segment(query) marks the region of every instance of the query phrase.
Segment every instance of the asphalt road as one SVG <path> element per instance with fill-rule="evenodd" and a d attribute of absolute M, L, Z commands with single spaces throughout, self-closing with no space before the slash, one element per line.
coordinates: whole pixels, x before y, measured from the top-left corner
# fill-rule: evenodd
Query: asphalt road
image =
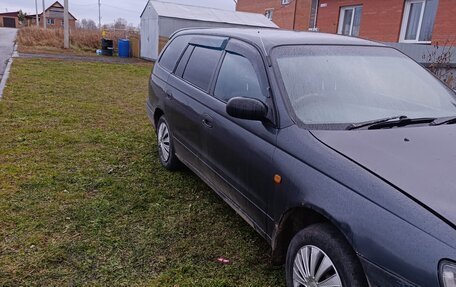
<path fill-rule="evenodd" d="M 8 61 L 12 56 L 14 50 L 14 46 L 17 32 L 17 29 L 7 28 L 0 28 L 0 79 L 2 78 Z"/>

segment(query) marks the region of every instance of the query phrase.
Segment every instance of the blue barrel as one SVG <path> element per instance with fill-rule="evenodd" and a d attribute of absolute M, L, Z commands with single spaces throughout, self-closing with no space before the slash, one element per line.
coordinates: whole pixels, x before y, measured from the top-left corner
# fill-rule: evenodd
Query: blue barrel
<path fill-rule="evenodd" d="M 130 41 L 127 39 L 119 39 L 118 42 L 118 51 L 119 57 L 124 58 L 129 58 L 130 56 Z"/>

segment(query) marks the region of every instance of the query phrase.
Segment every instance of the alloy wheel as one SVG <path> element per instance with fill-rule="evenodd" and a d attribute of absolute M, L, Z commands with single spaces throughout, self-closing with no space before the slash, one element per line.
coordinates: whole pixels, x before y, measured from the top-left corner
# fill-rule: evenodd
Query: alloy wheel
<path fill-rule="evenodd" d="M 293 287 L 342 287 L 341 279 L 337 270 L 331 259 L 322 250 L 315 246 L 311 245 L 304 246 L 298 251 L 294 260 L 293 271 Z"/>
<path fill-rule="evenodd" d="M 169 160 L 170 156 L 170 139 L 169 130 L 165 122 L 162 122 L 158 130 L 158 144 L 160 152 L 160 156 L 161 156 L 163 161 L 166 162 Z"/>

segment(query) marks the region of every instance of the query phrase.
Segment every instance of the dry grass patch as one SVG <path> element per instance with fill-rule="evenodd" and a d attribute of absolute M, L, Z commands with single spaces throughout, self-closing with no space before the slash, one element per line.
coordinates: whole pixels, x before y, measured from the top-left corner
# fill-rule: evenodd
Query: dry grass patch
<path fill-rule="evenodd" d="M 46 29 L 35 27 L 25 27 L 19 30 L 17 39 L 21 50 L 30 47 L 44 51 L 48 50 L 52 51 L 59 50 L 63 50 L 63 29 Z M 97 30 L 75 29 L 70 31 L 70 38 L 71 48 L 74 50 L 90 51 L 94 52 L 96 50 L 101 48 L 101 32 Z M 116 32 L 108 32 L 107 38 L 113 40 L 116 49 L 118 39 L 127 37 L 126 36 L 125 32 L 118 31 Z"/>

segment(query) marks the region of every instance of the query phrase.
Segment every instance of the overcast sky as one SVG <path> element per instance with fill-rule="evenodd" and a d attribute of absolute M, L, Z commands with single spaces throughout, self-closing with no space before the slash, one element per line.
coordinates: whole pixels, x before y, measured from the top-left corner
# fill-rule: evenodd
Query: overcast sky
<path fill-rule="evenodd" d="M 130 23 L 138 25 L 140 21 L 139 17 L 147 2 L 147 0 L 101 0 L 102 6 L 102 24 L 106 24 L 114 22 L 114 20 L 120 17 L 125 19 Z M 82 18 L 92 19 L 98 23 L 98 0 L 69 0 L 69 8 L 71 13 L 79 20 L 84 19 Z M 35 0 L 0 0 L 0 12 L 13 11 L 17 11 L 21 9 L 29 14 L 35 14 Z M 235 5 L 233 0 L 163 0 L 163 1 L 180 3 L 184 4 L 211 7 L 230 10 L 235 10 Z M 45 0 L 46 8 L 56 1 L 54 0 Z M 40 14 L 42 11 L 42 0 L 38 0 L 38 7 Z M 63 4 L 63 0 L 59 1 Z"/>

